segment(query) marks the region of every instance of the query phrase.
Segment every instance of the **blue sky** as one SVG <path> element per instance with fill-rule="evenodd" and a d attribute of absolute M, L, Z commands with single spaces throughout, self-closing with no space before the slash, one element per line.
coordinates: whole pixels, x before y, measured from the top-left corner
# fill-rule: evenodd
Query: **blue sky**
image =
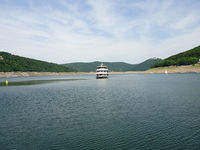
<path fill-rule="evenodd" d="M 200 0 L 109 0 L 0 0 L 0 50 L 27 57 L 58 63 L 101 61 L 119 61 L 131 63 L 138 63 L 152 57 L 165 58 L 169 56 L 194 47 L 200 45 Z"/>

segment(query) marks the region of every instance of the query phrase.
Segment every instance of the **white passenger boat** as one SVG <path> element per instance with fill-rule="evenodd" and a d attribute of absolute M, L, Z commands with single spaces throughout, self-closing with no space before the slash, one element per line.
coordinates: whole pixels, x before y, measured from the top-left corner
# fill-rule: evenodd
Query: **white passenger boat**
<path fill-rule="evenodd" d="M 108 78 L 109 74 L 107 73 L 109 72 L 108 67 L 103 65 L 103 64 L 102 62 L 100 66 L 97 66 L 96 71 L 96 77 L 97 79 L 104 78 Z"/>

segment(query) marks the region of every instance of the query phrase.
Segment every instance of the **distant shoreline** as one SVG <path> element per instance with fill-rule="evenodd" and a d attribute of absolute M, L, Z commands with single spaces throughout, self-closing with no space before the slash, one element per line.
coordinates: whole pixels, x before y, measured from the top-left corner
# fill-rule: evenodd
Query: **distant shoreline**
<path fill-rule="evenodd" d="M 154 68 L 144 71 L 136 71 L 120 72 L 110 72 L 110 74 L 162 74 L 166 72 L 167 70 L 167 73 L 200 73 L 200 64 L 196 64 L 194 65 L 180 66 L 176 66 L 162 67 Z"/>
<path fill-rule="evenodd" d="M 93 73 L 77 72 L 0 72 L 0 78 L 4 78 L 8 77 L 6 78 L 13 77 L 22 77 L 37 76 L 57 76 L 72 75 L 84 75 L 93 74 Z"/>
<path fill-rule="evenodd" d="M 176 66 L 162 67 L 150 69 L 146 71 L 137 71 L 119 72 L 110 72 L 110 74 L 150 74 L 165 73 L 166 70 L 169 73 L 188 73 L 193 72 L 200 73 L 200 64 L 195 64 L 197 65 L 180 66 Z M 56 76 L 73 75 L 88 75 L 92 74 L 95 75 L 95 72 L 0 72 L 0 78 L 18 77 L 38 76 Z"/>

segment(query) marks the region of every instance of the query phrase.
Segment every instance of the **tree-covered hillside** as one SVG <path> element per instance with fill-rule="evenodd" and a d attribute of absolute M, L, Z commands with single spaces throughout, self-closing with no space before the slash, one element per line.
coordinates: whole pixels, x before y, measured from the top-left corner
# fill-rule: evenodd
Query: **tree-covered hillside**
<path fill-rule="evenodd" d="M 189 65 L 195 64 L 199 61 L 200 57 L 200 46 L 196 47 L 190 50 L 180 53 L 176 55 L 171 56 L 167 58 L 162 61 L 159 62 L 152 66 L 152 68 L 160 67 L 171 66 Z"/>
<path fill-rule="evenodd" d="M 96 71 L 96 67 L 102 63 L 97 61 L 96 62 L 92 62 L 88 63 L 81 62 L 73 63 L 65 64 L 63 65 L 69 66 L 69 67 L 77 70 L 81 72 L 94 72 Z M 109 70 L 112 71 L 121 71 L 130 70 L 132 66 L 131 64 L 120 62 L 104 62 L 103 61 L 104 65 L 108 66 Z"/>
<path fill-rule="evenodd" d="M 66 66 L 56 64 L 38 60 L 22 57 L 10 54 L 11 53 L 4 52 L 0 52 L 0 72 L 12 72 L 16 71 L 29 72 L 69 72 L 76 71 Z"/>
<path fill-rule="evenodd" d="M 149 69 L 155 64 L 161 61 L 162 61 L 162 59 L 156 58 L 151 58 L 139 64 L 137 64 L 133 65 L 131 72 L 132 71 L 144 71 Z"/>
<path fill-rule="evenodd" d="M 141 71 L 149 69 L 151 66 L 160 61 L 162 60 L 157 58 L 156 59 L 152 58 L 153 59 L 149 59 L 139 64 L 130 64 L 122 62 L 102 62 L 108 67 L 110 71 L 118 72 L 131 71 Z M 85 63 L 81 62 L 65 64 L 63 65 L 66 65 L 81 72 L 94 72 L 96 71 L 96 67 L 102 63 L 97 61 L 95 62 Z"/>

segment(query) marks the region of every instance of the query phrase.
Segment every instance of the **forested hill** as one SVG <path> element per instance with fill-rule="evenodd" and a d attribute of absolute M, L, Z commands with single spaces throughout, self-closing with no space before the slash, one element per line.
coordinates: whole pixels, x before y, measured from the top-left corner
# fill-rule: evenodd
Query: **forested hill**
<path fill-rule="evenodd" d="M 197 47 L 196 47 L 187 51 L 180 53 L 176 55 L 171 56 L 167 58 L 162 61 L 159 62 L 152 66 L 152 68 L 161 67 L 169 66 L 173 66 L 190 65 L 195 64 L 199 61 L 200 57 L 200 46 L 199 46 Z"/>
<path fill-rule="evenodd" d="M 96 67 L 100 65 L 102 63 L 98 61 L 95 62 L 90 62 L 88 63 L 80 62 L 65 64 L 63 65 L 66 65 L 81 72 L 94 72 L 96 71 Z M 114 71 L 120 71 L 131 70 L 132 66 L 132 65 L 127 63 L 121 62 L 103 62 L 104 65 L 108 66 L 109 70 Z"/>
<path fill-rule="evenodd" d="M 160 61 L 161 61 L 161 59 L 155 58 L 151 58 L 139 64 L 130 64 L 122 62 L 102 62 L 108 67 L 110 71 L 118 72 L 131 71 L 141 71 L 148 70 L 151 66 Z M 69 67 L 77 70 L 81 72 L 94 72 L 96 71 L 96 67 L 102 63 L 98 61 L 95 62 L 91 62 L 87 63 L 81 62 L 72 63 L 64 64 L 63 65 L 69 66 Z"/>
<path fill-rule="evenodd" d="M 0 52 L 0 72 L 13 72 L 17 71 L 26 72 L 71 72 L 76 70 L 70 68 L 66 66 L 60 65 L 54 63 L 50 63 L 43 61 L 27 58 L 14 55 L 11 54 L 6 52 Z"/>

